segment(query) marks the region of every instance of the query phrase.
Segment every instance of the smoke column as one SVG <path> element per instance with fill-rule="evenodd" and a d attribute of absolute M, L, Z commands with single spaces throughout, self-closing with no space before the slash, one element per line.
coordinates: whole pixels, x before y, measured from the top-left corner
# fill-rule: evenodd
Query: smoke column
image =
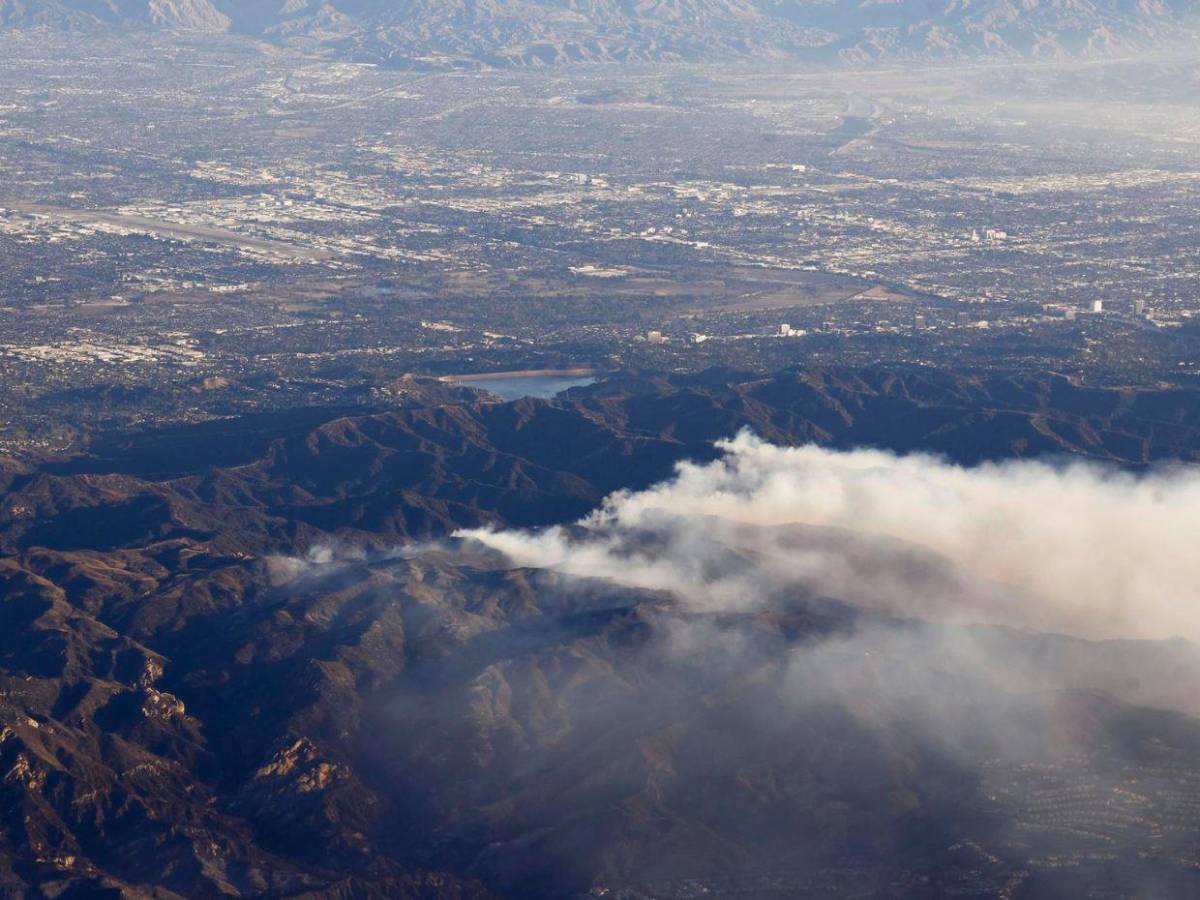
<path fill-rule="evenodd" d="M 535 532 L 474 530 L 459 533 L 507 555 L 516 564 L 677 593 L 685 602 L 712 607 L 754 604 L 771 591 L 793 585 L 904 614 L 960 621 L 981 621 L 1067 633 L 1088 638 L 1200 638 L 1200 472 L 1184 467 L 1136 475 L 1088 464 L 1055 465 L 1018 461 L 964 468 L 927 455 L 902 456 L 875 450 L 834 451 L 813 446 L 788 448 L 771 445 L 746 432 L 719 444 L 723 458 L 708 464 L 681 464 L 672 478 L 645 491 L 616 493 L 575 529 L 552 528 Z M 735 547 L 742 564 L 727 567 L 718 547 Z M 652 549 L 637 549 L 653 534 Z"/>

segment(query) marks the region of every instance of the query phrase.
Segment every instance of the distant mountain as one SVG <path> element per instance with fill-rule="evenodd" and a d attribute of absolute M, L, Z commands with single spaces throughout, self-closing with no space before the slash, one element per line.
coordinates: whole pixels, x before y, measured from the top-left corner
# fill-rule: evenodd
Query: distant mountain
<path fill-rule="evenodd" d="M 127 27 L 140 26 L 210 32 L 224 32 L 230 28 L 230 19 L 207 0 L 0 0 L 0 26 L 15 27 L 46 26 L 76 28 L 111 26 Z"/>
<path fill-rule="evenodd" d="M 82 27 L 138 25 L 217 32 L 225 31 L 331 48 L 353 57 L 401 66 L 544 66 L 575 62 L 801 58 L 858 62 L 880 59 L 930 59 L 1031 56 L 1041 58 L 1187 48 L 1200 30 L 1200 16 L 1191 0 L 773 0 L 465 0 L 109 0 L 0 0 L 0 25 Z"/>

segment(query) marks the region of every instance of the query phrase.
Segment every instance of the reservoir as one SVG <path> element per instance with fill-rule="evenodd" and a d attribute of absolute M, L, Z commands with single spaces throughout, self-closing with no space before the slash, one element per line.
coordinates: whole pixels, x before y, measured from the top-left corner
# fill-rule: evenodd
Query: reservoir
<path fill-rule="evenodd" d="M 500 397 L 503 401 L 512 401 L 528 397 L 543 399 L 551 398 L 573 387 L 589 385 L 597 380 L 596 373 L 591 370 L 575 369 L 575 370 L 486 373 L 475 375 L 447 376 L 442 380 L 464 386 L 485 390 Z"/>

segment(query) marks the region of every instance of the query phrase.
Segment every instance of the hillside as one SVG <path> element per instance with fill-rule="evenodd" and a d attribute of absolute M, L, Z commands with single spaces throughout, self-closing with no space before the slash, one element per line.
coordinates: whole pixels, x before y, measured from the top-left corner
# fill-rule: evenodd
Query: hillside
<path fill-rule="evenodd" d="M 15 479 L 0 509 L 0 549 L 34 545 L 112 549 L 157 539 L 218 537 L 232 549 L 290 549 L 333 533 L 354 541 L 443 535 L 457 527 L 490 523 L 526 526 L 576 519 L 617 488 L 640 488 L 667 476 L 679 459 L 712 459 L 714 442 L 747 427 L 778 445 L 814 442 L 836 448 L 866 446 L 935 452 L 964 463 L 1008 457 L 1076 456 L 1136 467 L 1167 459 L 1200 459 L 1200 392 L 1102 389 L 1082 386 L 1058 375 L 974 377 L 933 370 L 795 369 L 764 377 L 722 369 L 691 375 L 630 374 L 615 377 L 558 401 L 452 402 L 435 382 L 400 409 L 310 425 L 311 411 L 299 417 L 300 426 L 248 420 L 246 436 L 238 436 L 237 421 L 107 439 L 95 445 L 90 455 L 48 464 Z"/>
<path fill-rule="evenodd" d="M 399 66 L 547 66 L 584 62 L 767 60 L 790 59 L 860 63 L 880 59 L 941 60 L 945 59 L 1096 56 L 1141 52 L 1180 52 L 1194 42 L 1199 22 L 1194 5 L 1182 0 L 1041 0 L 1019 4 L 1006 0 L 958 0 L 936 5 L 917 0 L 888 3 L 860 3 L 855 0 L 659 0 L 634 4 L 613 0 L 343 0 L 281 3 L 271 0 L 0 0 L 0 26 L 24 28 L 45 25 L 80 29 L 150 27 L 240 34 L 325 47 L 347 56 Z"/>
<path fill-rule="evenodd" d="M 95 444 L 89 457 L 11 468 L 0 502 L 0 792 L 9 813 L 0 824 L 0 888 L 19 896 L 35 884 L 64 896 L 508 897 L 685 897 L 698 889 L 756 897 L 894 892 L 907 896 L 1073 896 L 1107 885 L 1163 884 L 1178 897 L 1200 888 L 1186 861 L 1197 836 L 1191 818 L 1176 827 L 1181 787 L 1199 780 L 1200 722 L 1193 692 L 1200 656 L 1190 641 L 1100 643 L 997 627 L 951 626 L 892 617 L 781 583 L 738 611 L 707 611 L 689 590 L 647 590 L 514 565 L 488 548 L 446 536 L 461 525 L 571 522 L 615 488 L 643 486 L 667 475 L 678 460 L 713 458 L 712 440 L 748 425 L 775 442 L 935 449 L 961 461 L 1061 453 L 1137 466 L 1152 460 L 1198 458 L 1197 392 L 1094 390 L 1053 375 L 985 379 L 931 371 L 792 370 L 765 378 L 720 370 L 687 377 L 629 373 L 555 401 L 464 399 L 433 383 L 402 409 L 300 426 L 254 420 L 147 433 Z M 845 537 L 819 528 L 745 529 L 688 544 L 714 573 L 758 572 L 767 545 L 807 552 Z M 903 544 L 876 548 L 867 537 L 854 552 L 941 572 L 945 564 Z M 651 549 L 669 538 L 650 529 L 627 538 Z M 1053 853 L 1077 854 L 1071 867 L 1038 864 Z M 1064 810 L 1037 799 L 1054 791 L 1072 799 Z"/>

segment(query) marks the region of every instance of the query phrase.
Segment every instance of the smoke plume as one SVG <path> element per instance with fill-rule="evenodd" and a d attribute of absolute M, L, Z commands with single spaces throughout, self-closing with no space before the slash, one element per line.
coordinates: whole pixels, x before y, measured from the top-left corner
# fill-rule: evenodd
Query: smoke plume
<path fill-rule="evenodd" d="M 669 593 L 699 610 L 748 610 L 783 591 L 804 591 L 907 616 L 950 622 L 1001 624 L 1090 638 L 1200 638 L 1200 554 L 1194 549 L 1200 508 L 1200 473 L 1185 466 L 1138 475 L 1078 462 L 1064 465 L 1019 461 L 964 468 L 928 455 L 901 456 L 876 450 L 833 451 L 813 446 L 784 449 L 745 433 L 719 445 L 724 457 L 709 464 L 681 464 L 672 479 L 643 491 L 617 493 L 578 526 L 529 532 L 474 530 L 459 533 L 508 556 L 515 564 Z"/>

